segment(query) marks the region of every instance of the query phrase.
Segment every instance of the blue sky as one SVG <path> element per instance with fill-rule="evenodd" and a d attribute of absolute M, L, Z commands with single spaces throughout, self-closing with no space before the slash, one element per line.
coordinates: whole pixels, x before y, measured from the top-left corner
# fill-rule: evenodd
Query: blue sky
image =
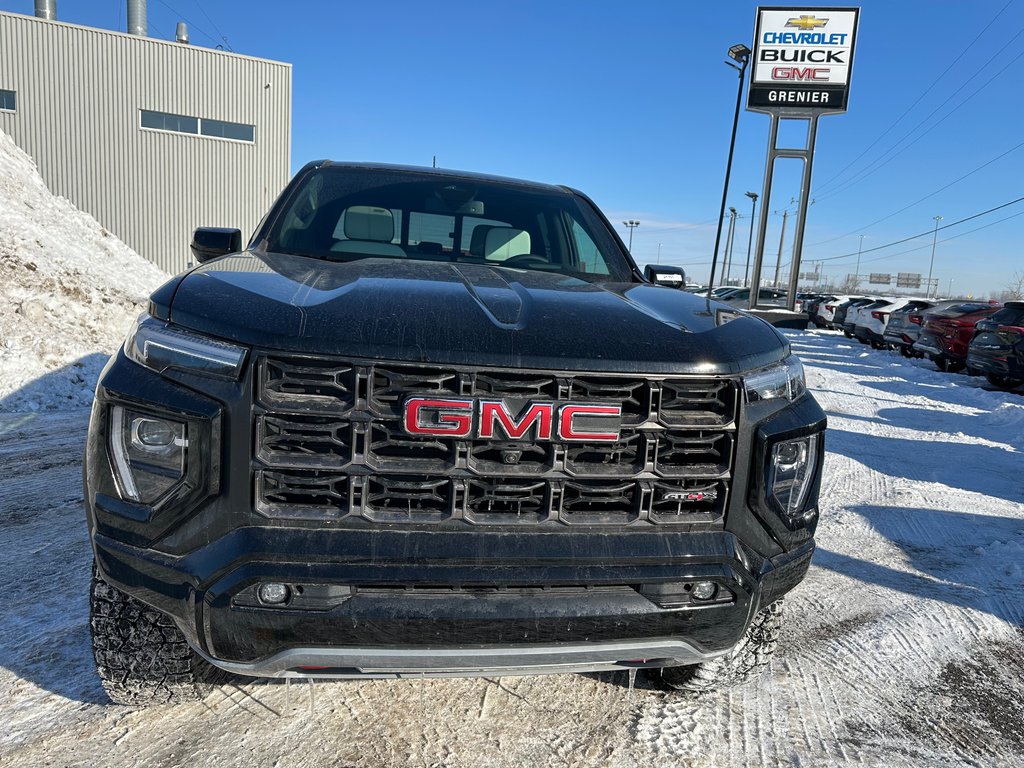
<path fill-rule="evenodd" d="M 292 62 L 294 83 L 292 165 L 322 157 L 429 165 L 436 154 L 440 166 L 567 184 L 587 191 L 627 238 L 622 219 L 638 219 L 632 247 L 636 260 L 681 264 L 698 280 L 706 279 L 714 240 L 737 83 L 736 73 L 723 62 L 732 43 L 751 43 L 756 2 L 620 2 L 561 0 L 507 2 L 394 0 L 383 3 L 149 0 L 149 34 L 172 39 L 177 19 L 189 20 L 193 44 L 209 46 L 226 41 L 235 52 Z M 853 269 L 861 233 L 865 236 L 861 272 L 927 272 L 935 215 L 945 225 L 1024 196 L 1024 138 L 1020 75 L 1024 67 L 1024 0 L 868 0 L 863 3 L 849 112 L 820 122 L 803 267 L 820 258 L 827 275 L 840 278 Z M 1004 288 L 1013 272 L 1024 272 L 1024 208 L 1024 201 L 939 232 L 934 269 L 944 292 L 981 295 Z M 748 190 L 761 193 L 769 117 L 744 111 L 741 115 L 729 202 L 740 211 L 735 260 L 742 270 L 750 224 Z M 60 20 L 124 30 L 124 0 L 57 1 Z M 778 167 L 771 209 L 781 213 L 800 192 L 797 160 Z M 774 262 L 782 216 L 771 215 L 765 259 Z M 32 0 L 0 0 L 2 10 L 32 13 Z M 871 250 L 925 231 L 929 235 L 897 246 Z"/>

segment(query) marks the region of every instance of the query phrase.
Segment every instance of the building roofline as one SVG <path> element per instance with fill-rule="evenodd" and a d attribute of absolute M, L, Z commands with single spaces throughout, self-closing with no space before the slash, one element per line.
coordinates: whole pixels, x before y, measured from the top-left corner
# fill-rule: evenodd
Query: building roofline
<path fill-rule="evenodd" d="M 238 58 L 250 61 L 257 61 L 279 66 L 291 68 L 291 63 L 267 58 L 252 56 L 228 51 L 169 40 L 148 36 L 135 35 L 109 29 L 40 18 L 33 15 L 0 10 L 0 17 L 7 17 L 15 20 L 61 26 L 119 38 L 125 38 L 133 40 L 143 40 L 151 43 L 194 50 L 211 54 Z"/>

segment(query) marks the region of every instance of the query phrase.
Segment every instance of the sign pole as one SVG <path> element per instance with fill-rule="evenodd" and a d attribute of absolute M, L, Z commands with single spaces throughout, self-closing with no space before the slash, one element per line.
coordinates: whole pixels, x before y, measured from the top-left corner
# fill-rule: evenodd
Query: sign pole
<path fill-rule="evenodd" d="M 810 194 L 813 160 L 819 114 L 812 114 L 809 119 L 806 152 L 804 158 L 800 198 L 794 232 L 794 243 L 793 256 L 791 263 L 788 299 L 787 303 L 790 310 L 794 310 L 796 297 L 799 270 L 802 259 L 802 251 L 807 213 L 810 202 Z"/>
<path fill-rule="evenodd" d="M 825 114 L 840 114 L 846 112 L 860 9 L 855 7 L 802 8 L 782 7 L 758 7 L 756 19 L 747 109 L 770 115 L 768 150 L 762 197 L 762 210 L 758 225 L 757 247 L 749 303 L 749 309 L 757 309 L 762 277 L 770 198 L 775 161 L 780 158 L 795 158 L 803 161 L 799 203 L 794 224 L 794 242 L 788 282 L 787 307 L 792 311 L 795 306 L 811 187 L 818 118 Z M 777 147 L 780 120 L 807 120 L 806 144 L 800 148 Z"/>

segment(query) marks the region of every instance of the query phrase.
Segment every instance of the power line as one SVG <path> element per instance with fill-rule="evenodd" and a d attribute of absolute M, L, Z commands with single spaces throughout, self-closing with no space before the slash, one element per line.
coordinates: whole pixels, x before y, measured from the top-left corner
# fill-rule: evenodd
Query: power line
<path fill-rule="evenodd" d="M 821 184 L 820 189 L 826 188 L 863 157 L 899 124 L 935 87 L 953 68 L 995 22 L 1009 6 L 1013 4 L 1014 0 L 1009 0 L 995 15 L 978 34 L 943 71 L 932 82 L 904 112 L 864 150 L 855 158 L 836 174 Z"/>
<path fill-rule="evenodd" d="M 225 47 L 231 52 L 234 52 L 228 41 L 227 37 L 222 32 L 212 18 L 208 15 L 203 7 L 201 0 L 195 0 L 196 5 L 202 14 L 213 27 L 222 40 Z"/>
<path fill-rule="evenodd" d="M 1019 53 L 986 81 L 941 118 L 930 125 L 916 137 L 901 147 L 899 145 L 925 124 L 985 69 L 1001 52 L 1002 52 L 1002 48 L 993 57 L 926 117 L 899 139 L 888 149 L 855 175 L 835 188 L 821 195 L 821 199 L 827 199 L 851 188 L 884 167 L 939 126 L 1004 73 L 1016 62 L 1024 56 L 1024 49 Z M 1024 34 L 1024 29 L 1021 29 L 1006 45 L 1012 42 Z"/>
<path fill-rule="evenodd" d="M 1024 201 L 1024 197 L 1020 197 L 989 209 L 958 220 L 938 228 L 933 228 L 917 234 L 875 247 L 860 251 L 861 254 L 869 253 L 898 245 L 927 235 L 931 235 L 937 231 L 942 231 L 980 217 Z M 808 258 L 805 260 L 818 261 L 833 261 L 856 256 L 857 251 L 837 256 Z"/>
<path fill-rule="evenodd" d="M 807 245 L 808 248 L 836 241 L 854 234 L 858 234 L 905 211 L 938 194 L 1019 149 L 1024 147 L 1024 141 L 1015 146 L 943 186 L 898 210 L 870 223 L 856 228 L 842 235 Z"/>
<path fill-rule="evenodd" d="M 190 28 L 198 32 L 208 38 L 216 44 L 220 45 L 220 41 L 215 37 L 197 25 L 163 0 L 156 0 L 162 5 L 169 10 L 179 18 L 187 23 Z"/>

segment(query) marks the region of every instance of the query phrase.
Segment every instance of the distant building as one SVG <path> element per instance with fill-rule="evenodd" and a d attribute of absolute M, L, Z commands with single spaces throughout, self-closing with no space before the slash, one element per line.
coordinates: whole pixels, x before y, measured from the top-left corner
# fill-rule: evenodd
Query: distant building
<path fill-rule="evenodd" d="M 131 247 L 170 273 L 181 271 L 192 261 L 189 246 L 192 230 L 201 225 L 239 227 L 247 239 L 290 176 L 291 65 L 187 44 L 185 25 L 179 25 L 178 42 L 145 37 L 145 2 L 129 0 L 129 28 L 142 34 L 129 34 L 63 23 L 43 17 L 54 15 L 55 0 L 36 0 L 36 17 L 0 12 L 0 128 L 33 158 L 50 189 L 89 213 Z"/>

